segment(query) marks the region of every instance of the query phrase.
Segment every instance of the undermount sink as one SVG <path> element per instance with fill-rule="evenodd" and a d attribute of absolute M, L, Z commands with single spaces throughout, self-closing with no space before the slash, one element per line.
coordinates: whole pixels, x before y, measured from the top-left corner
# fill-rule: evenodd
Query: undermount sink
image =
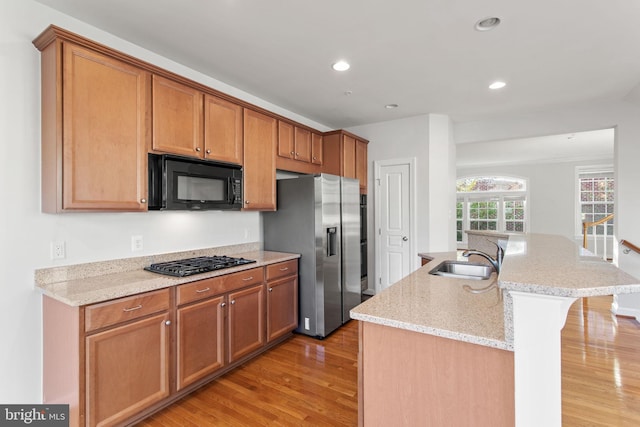
<path fill-rule="evenodd" d="M 455 261 L 444 261 L 429 272 L 429 274 L 448 277 L 478 280 L 486 280 L 490 278 L 494 270 L 492 266 L 485 264 L 479 264 Z"/>

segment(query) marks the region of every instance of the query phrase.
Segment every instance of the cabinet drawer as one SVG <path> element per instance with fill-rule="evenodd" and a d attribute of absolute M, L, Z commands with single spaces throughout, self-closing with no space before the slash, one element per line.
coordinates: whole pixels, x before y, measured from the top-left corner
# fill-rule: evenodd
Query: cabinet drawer
<path fill-rule="evenodd" d="M 264 280 L 264 271 L 263 267 L 259 267 L 239 272 L 202 280 L 178 286 L 177 291 L 177 305 L 181 305 L 200 300 L 247 286 L 255 284 L 261 284 Z"/>
<path fill-rule="evenodd" d="M 169 309 L 170 305 L 170 289 L 162 289 L 164 290 L 155 291 L 88 306 L 85 310 L 85 331 L 88 332 L 125 321 L 142 317 L 146 315 Z"/>
<path fill-rule="evenodd" d="M 292 275 L 298 273 L 298 259 L 288 261 L 266 266 L 266 280 L 270 281 L 277 278 Z"/>

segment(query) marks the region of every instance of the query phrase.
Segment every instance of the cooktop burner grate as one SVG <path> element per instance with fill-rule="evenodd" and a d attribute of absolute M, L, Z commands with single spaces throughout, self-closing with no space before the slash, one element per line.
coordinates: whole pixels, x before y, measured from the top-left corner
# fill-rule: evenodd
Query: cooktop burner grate
<path fill-rule="evenodd" d="M 144 267 L 145 270 L 161 274 L 179 277 L 183 277 L 237 266 L 257 262 L 254 260 L 250 260 L 243 258 L 237 258 L 225 256 L 214 256 L 208 257 L 204 256 L 179 260 L 152 264 L 148 267 Z"/>

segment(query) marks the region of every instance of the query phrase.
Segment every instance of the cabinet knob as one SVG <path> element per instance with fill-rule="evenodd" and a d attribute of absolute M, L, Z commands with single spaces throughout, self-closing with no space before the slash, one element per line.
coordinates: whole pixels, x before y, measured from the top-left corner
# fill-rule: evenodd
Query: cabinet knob
<path fill-rule="evenodd" d="M 294 155 L 294 151 L 291 151 L 290 154 L 293 155 Z"/>
<path fill-rule="evenodd" d="M 143 204 L 147 202 L 148 201 L 144 198 L 143 197 L 140 201 L 140 203 L 144 203 Z"/>
<path fill-rule="evenodd" d="M 165 325 L 169 326 L 170 324 L 171 326 L 171 321 L 170 320 L 166 320 L 165 323 Z"/>
<path fill-rule="evenodd" d="M 313 160 L 317 160 L 317 157 L 315 156 L 313 156 Z"/>
<path fill-rule="evenodd" d="M 208 148 L 206 151 L 207 154 L 210 154 L 211 152 L 210 148 L 209 150 Z"/>
<path fill-rule="evenodd" d="M 230 302 L 233 306 L 235 304 L 235 300 L 233 300 Z"/>
<path fill-rule="evenodd" d="M 247 199 L 245 202 L 245 204 L 249 204 L 250 203 Z"/>
<path fill-rule="evenodd" d="M 201 150 L 201 148 L 200 147 L 196 147 L 195 150 L 196 152 L 200 152 Z"/>
<path fill-rule="evenodd" d="M 223 301 L 220 305 L 221 307 L 225 307 L 226 305 L 225 301 L 224 303 Z"/>
<path fill-rule="evenodd" d="M 299 153 L 297 152 L 294 154 L 297 156 L 299 156 Z"/>
<path fill-rule="evenodd" d="M 273 290 L 273 288 L 271 287 L 267 290 L 270 292 L 274 291 Z"/>

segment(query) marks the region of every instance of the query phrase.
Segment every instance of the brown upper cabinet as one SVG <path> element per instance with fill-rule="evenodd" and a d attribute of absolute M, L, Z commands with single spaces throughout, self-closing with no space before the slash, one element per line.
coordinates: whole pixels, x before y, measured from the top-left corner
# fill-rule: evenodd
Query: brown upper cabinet
<path fill-rule="evenodd" d="M 324 156 L 325 154 L 323 171 L 331 174 L 358 179 L 360 183 L 360 192 L 365 195 L 367 191 L 367 147 L 368 141 L 342 130 L 330 132 L 324 134 L 323 140 Z"/>
<path fill-rule="evenodd" d="M 154 75 L 152 92 L 153 106 L 153 127 L 152 150 L 206 159 L 242 164 L 243 144 L 242 119 L 242 106 L 203 92 L 184 84 L 160 76 Z"/>
<path fill-rule="evenodd" d="M 243 210 L 276 210 L 275 169 L 306 174 L 327 173 L 359 179 L 361 194 L 367 191 L 367 141 L 345 131 L 334 131 L 323 134 L 230 96 L 55 26 L 50 26 L 32 42 L 41 52 L 42 82 L 42 211 L 47 212 L 82 211 L 147 211 L 147 152 L 168 153 L 243 165 Z"/>
<path fill-rule="evenodd" d="M 305 128 L 299 127 L 285 121 L 278 120 L 278 156 L 289 159 L 297 160 L 308 163 L 312 162 L 312 154 L 313 149 L 312 142 L 312 132 Z M 321 153 L 321 140 L 316 137 L 315 142 L 316 146 L 315 149 Z M 320 164 L 316 159 L 313 163 L 319 164 Z"/>
<path fill-rule="evenodd" d="M 239 105 L 215 96 L 206 94 L 204 100 L 204 158 L 239 164 L 243 164 L 243 108 Z"/>
<path fill-rule="evenodd" d="M 154 75 L 152 87 L 153 110 L 152 121 L 153 125 L 152 150 L 164 152 L 187 156 L 203 157 L 203 94 L 198 90 L 166 78 Z"/>
<path fill-rule="evenodd" d="M 311 135 L 311 153 L 312 157 L 311 162 L 317 165 L 323 165 L 323 139 L 322 135 L 312 132 Z"/>
<path fill-rule="evenodd" d="M 276 119 L 267 115 L 244 108 L 244 153 L 243 186 L 243 210 L 276 210 L 276 166 L 275 162 L 278 128 Z"/>
<path fill-rule="evenodd" d="M 58 38 L 40 36 L 34 43 L 41 51 L 42 107 L 42 211 L 49 212 L 112 210 L 117 211 L 145 211 L 147 194 L 147 150 L 150 74 L 140 68 Z"/>

